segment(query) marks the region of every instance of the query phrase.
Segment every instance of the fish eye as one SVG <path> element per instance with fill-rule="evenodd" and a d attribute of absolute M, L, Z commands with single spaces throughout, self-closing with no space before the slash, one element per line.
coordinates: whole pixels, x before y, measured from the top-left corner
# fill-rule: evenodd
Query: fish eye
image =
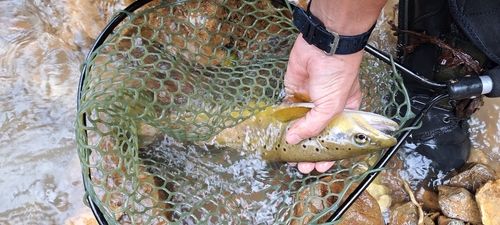
<path fill-rule="evenodd" d="M 366 145 L 364 144 L 368 143 L 368 139 L 369 139 L 366 135 L 362 134 L 356 134 L 354 137 L 356 143 L 360 145 Z"/>

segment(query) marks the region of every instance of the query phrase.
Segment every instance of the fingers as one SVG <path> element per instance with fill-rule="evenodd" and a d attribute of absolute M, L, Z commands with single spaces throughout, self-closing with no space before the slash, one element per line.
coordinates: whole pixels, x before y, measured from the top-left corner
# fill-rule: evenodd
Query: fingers
<path fill-rule="evenodd" d="M 289 144 L 297 144 L 302 140 L 318 135 L 333 119 L 343 111 L 349 98 L 353 84 L 349 84 L 357 81 L 357 75 L 350 79 L 354 81 L 345 78 L 339 77 L 336 80 L 331 78 L 330 74 L 326 74 L 324 78 L 316 79 L 320 81 L 311 81 L 310 89 L 311 89 L 309 93 L 314 103 L 315 107 L 306 114 L 306 116 L 298 120 L 291 126 L 286 135 L 286 139 Z"/>
<path fill-rule="evenodd" d="M 297 167 L 300 172 L 306 174 L 310 173 L 311 172 L 315 169 L 319 172 L 322 173 L 326 172 L 328 170 L 334 165 L 335 161 L 331 161 L 333 162 L 318 162 L 316 163 L 308 162 L 292 163 L 288 163 L 291 165 L 297 164 Z"/>
<path fill-rule="evenodd" d="M 315 163 L 307 162 L 299 162 L 297 166 L 298 170 L 302 173 L 307 174 L 311 172 L 315 169 Z"/>
<path fill-rule="evenodd" d="M 318 135 L 335 116 L 339 114 L 341 110 L 337 109 L 338 110 L 328 110 L 327 112 L 321 111 L 321 106 L 318 106 L 313 109 L 304 117 L 295 122 L 291 127 L 286 134 L 286 141 L 290 144 L 297 144 L 304 139 Z"/>
<path fill-rule="evenodd" d="M 320 162 L 316 163 L 315 168 L 318 172 L 323 173 L 330 169 L 334 164 L 336 162 L 334 161 L 330 162 Z"/>

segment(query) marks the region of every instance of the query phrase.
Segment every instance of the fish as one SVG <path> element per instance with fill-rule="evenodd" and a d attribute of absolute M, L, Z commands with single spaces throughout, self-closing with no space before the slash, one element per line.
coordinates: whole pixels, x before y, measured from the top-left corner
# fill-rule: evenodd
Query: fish
<path fill-rule="evenodd" d="M 314 107 L 314 103 L 292 103 L 268 107 L 252 116 L 238 125 L 225 129 L 210 139 L 206 144 L 242 150 L 249 153 L 260 152 L 260 156 L 267 161 L 304 162 L 332 161 L 360 156 L 378 151 L 395 145 L 398 140 L 386 132 L 396 131 L 399 127 L 397 123 L 386 117 L 374 113 L 354 110 L 345 110 L 328 124 L 325 129 L 316 136 L 306 139 L 295 145 L 288 144 L 285 139 L 285 133 L 292 126 L 293 122 L 304 116 Z"/>

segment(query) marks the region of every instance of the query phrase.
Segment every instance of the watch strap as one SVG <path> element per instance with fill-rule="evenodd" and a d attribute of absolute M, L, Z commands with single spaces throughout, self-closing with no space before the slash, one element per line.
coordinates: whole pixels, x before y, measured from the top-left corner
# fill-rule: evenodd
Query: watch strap
<path fill-rule="evenodd" d="M 366 45 L 375 25 L 374 25 L 365 33 L 353 36 L 346 36 L 338 35 L 337 33 L 328 31 L 319 19 L 308 13 L 303 9 L 299 7 L 295 7 L 293 14 L 293 23 L 302 34 L 307 43 L 315 46 L 324 51 L 326 55 L 341 54 L 351 54 L 362 50 Z"/>

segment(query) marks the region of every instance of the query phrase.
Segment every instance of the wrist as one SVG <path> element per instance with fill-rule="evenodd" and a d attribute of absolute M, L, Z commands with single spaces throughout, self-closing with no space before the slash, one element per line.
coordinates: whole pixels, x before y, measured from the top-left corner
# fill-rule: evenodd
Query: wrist
<path fill-rule="evenodd" d="M 321 21 L 328 30 L 344 36 L 352 36 L 364 33 L 370 29 L 376 22 L 382 9 L 386 2 L 386 0 L 334 0 L 336 1 L 328 0 L 311 0 L 309 4 L 311 14 Z"/>
<path fill-rule="evenodd" d="M 302 36 L 308 44 L 313 45 L 322 50 L 326 55 L 330 56 L 334 54 L 351 54 L 362 50 L 366 44 L 371 33 L 375 25 L 374 25 L 367 31 L 361 34 L 350 36 L 340 35 L 337 33 L 327 29 L 324 25 L 318 18 L 311 14 L 308 7 L 308 12 L 305 12 L 302 8 L 296 7 L 293 13 L 294 24 L 303 35 Z"/>

